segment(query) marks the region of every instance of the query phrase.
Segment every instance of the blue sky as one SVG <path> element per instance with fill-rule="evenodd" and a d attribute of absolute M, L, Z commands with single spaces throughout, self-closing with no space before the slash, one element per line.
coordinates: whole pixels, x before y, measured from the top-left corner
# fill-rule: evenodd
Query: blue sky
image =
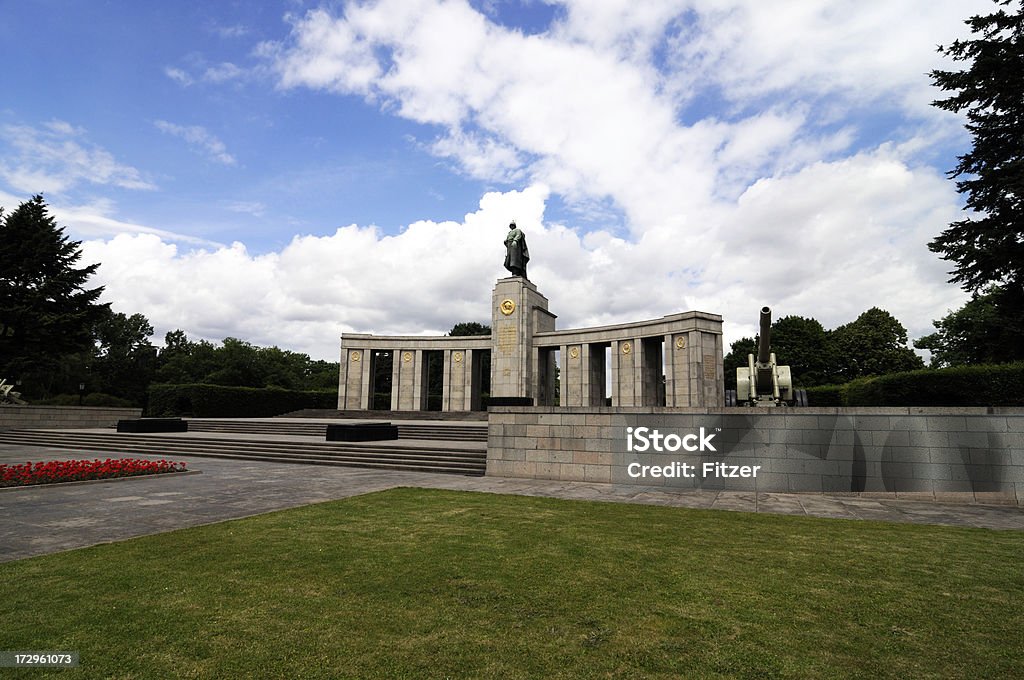
<path fill-rule="evenodd" d="M 42 191 L 62 224 L 100 267 L 97 279 L 117 311 L 145 313 L 161 335 L 176 328 L 213 341 L 232 336 L 334 359 L 340 332 L 442 333 L 459 320 L 489 320 L 489 290 L 500 275 L 504 229 L 514 217 L 530 238 L 532 274 L 565 328 L 655 317 L 691 308 L 724 314 L 728 341 L 753 332 L 759 306 L 815 318 L 832 328 L 872 306 L 887 308 L 918 337 L 965 296 L 946 282 L 948 266 L 924 247 L 963 205 L 944 173 L 969 144 L 960 118 L 927 105 L 937 96 L 925 72 L 944 63 L 934 47 L 965 35 L 964 18 L 993 8 L 988 0 L 884 3 L 729 0 L 542 2 L 391 0 L 363 3 L 93 2 L 0 1 L 0 204 L 8 209 Z"/>

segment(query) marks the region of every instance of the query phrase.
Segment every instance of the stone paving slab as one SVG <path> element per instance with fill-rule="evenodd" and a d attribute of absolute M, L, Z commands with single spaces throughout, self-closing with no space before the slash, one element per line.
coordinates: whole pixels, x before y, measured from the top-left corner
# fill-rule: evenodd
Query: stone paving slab
<path fill-rule="evenodd" d="M 477 451 L 486 450 L 486 442 L 404 438 L 400 439 L 358 442 L 328 442 L 324 436 L 208 431 L 133 433 L 119 433 L 110 429 L 88 429 L 80 428 L 46 429 L 39 428 L 39 432 L 68 435 L 76 433 L 94 435 L 100 434 L 108 436 L 124 438 L 126 446 L 130 446 L 133 437 L 176 439 L 205 439 L 231 441 L 260 441 L 286 443 L 302 443 L 329 444 L 339 448 L 349 445 L 381 448 L 398 447 L 411 447 L 427 449 Z M 174 453 L 169 451 L 168 456 Z"/>
<path fill-rule="evenodd" d="M 303 465 L 169 455 L 146 457 L 183 461 L 203 474 L 141 477 L 82 484 L 48 486 L 0 490 L 0 562 L 115 541 L 399 487 L 416 487 L 722 510 L 1012 530 L 1024 530 L 1024 507 L 972 505 L 855 497 L 703 490 L 668 490 L 652 487 L 508 478 L 468 477 L 444 474 Z M 0 465 L 31 461 L 114 457 L 108 453 L 0 444 Z"/>

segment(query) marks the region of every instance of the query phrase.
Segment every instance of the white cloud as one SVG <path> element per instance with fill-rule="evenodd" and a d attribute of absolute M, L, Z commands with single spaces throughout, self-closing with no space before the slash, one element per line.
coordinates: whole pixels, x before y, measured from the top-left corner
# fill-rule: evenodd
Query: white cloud
<path fill-rule="evenodd" d="M 228 152 L 225 144 L 201 126 L 184 126 L 157 119 L 153 124 L 161 131 L 180 138 L 187 142 L 189 146 L 198 151 L 211 160 L 226 165 L 236 165 L 236 159 Z"/>
<path fill-rule="evenodd" d="M 0 142 L 4 151 L 0 154 L 0 178 L 15 190 L 27 193 L 60 193 L 84 183 L 113 186 L 134 190 L 156 188 L 135 168 L 118 162 L 111 153 L 85 140 L 85 131 L 61 120 L 53 120 L 40 127 L 11 124 L 0 126 Z"/>
<path fill-rule="evenodd" d="M 668 80 L 674 87 L 690 95 L 714 88 L 741 107 L 764 96 L 834 96 L 842 98 L 844 107 L 898 106 L 914 118 L 938 114 L 927 105 L 936 95 L 925 73 L 944 66 L 935 46 L 969 34 L 963 22 L 970 15 L 987 13 L 994 8 L 989 0 L 939 0 L 931 2 L 867 3 L 850 0 L 820 0 L 816 2 L 765 2 L 758 0 L 691 0 L 685 4 L 694 11 L 678 33 L 670 39 L 669 59 L 674 67 Z"/>
<path fill-rule="evenodd" d="M 349 5 L 338 15 L 321 8 L 292 19 L 289 39 L 257 48 L 277 74 L 277 86 L 361 97 L 384 112 L 429 126 L 429 152 L 453 161 L 472 177 L 526 186 L 522 191 L 491 192 L 460 222 L 415 221 L 397 236 L 352 224 L 328 236 L 296 236 L 281 252 L 253 255 L 241 244 L 186 252 L 153 235 L 135 235 L 88 242 L 89 256 L 104 263 L 98 274 L 120 309 L 144 311 L 161 332 L 177 328 L 214 340 L 232 335 L 335 359 L 339 332 L 442 333 L 461 320 L 489 321 L 489 295 L 495 279 L 503 275 L 501 240 L 511 217 L 527 232 L 532 254 L 530 277 L 550 299 L 561 328 L 652 318 L 689 308 L 721 313 L 726 318 L 727 342 L 754 331 L 759 307 L 769 304 L 778 317 L 799 313 L 834 328 L 873 306 L 886 307 L 918 337 L 965 296 L 946 282 L 948 266 L 925 247 L 959 212 L 953 185 L 922 159 L 959 121 L 929 109 L 927 70 L 937 64 L 933 45 L 961 33 L 962 18 L 987 3 L 938 2 L 877 5 L 830 0 L 822 3 L 689 0 L 685 2 L 566 2 L 566 13 L 546 34 L 529 35 L 497 25 L 460 0 L 383 0 Z M 587 232 L 544 220 L 551 194 L 599 219 L 610 206 L 622 209 L 627 229 L 600 228 Z M 228 152 L 209 132 L 159 121 L 156 125 L 215 156 Z M 897 120 L 881 143 L 863 141 L 865 111 Z M 263 204 L 236 202 L 226 208 L 258 215 Z M 726 106 L 702 111 L 710 92 Z"/>
<path fill-rule="evenodd" d="M 266 212 L 266 206 L 262 202 L 254 201 L 233 201 L 225 203 L 225 208 L 229 211 L 251 215 L 255 217 L 263 217 Z"/>
<path fill-rule="evenodd" d="M 230 62 L 223 62 L 215 66 L 207 68 L 204 72 L 203 77 L 203 81 L 214 83 L 222 83 L 244 77 L 247 73 L 247 71 L 236 65 Z"/>
<path fill-rule="evenodd" d="M 165 67 L 164 72 L 166 76 L 183 86 L 187 87 L 194 83 L 193 78 L 185 71 L 176 67 Z"/>
<path fill-rule="evenodd" d="M 882 149 L 840 163 L 814 165 L 795 177 L 757 184 L 709 230 L 720 246 L 713 250 L 691 248 L 677 230 L 650 230 L 635 244 L 603 231 L 581 234 L 543 219 L 549 190 L 538 184 L 521 191 L 486 193 L 478 209 L 459 222 L 415 222 L 398 235 L 384 236 L 376 228 L 350 225 L 326 236 L 297 236 L 281 251 L 254 256 L 242 244 L 185 252 L 153 235 L 124 235 L 85 243 L 87 258 L 102 263 L 96 278 L 120 310 L 142 310 L 161 334 L 176 328 L 213 340 L 235 336 L 335 360 L 339 333 L 442 334 L 458 321 L 474 320 L 489 323 L 490 293 L 496 279 L 504 275 L 502 241 L 512 217 L 525 230 L 531 250 L 530 277 L 550 300 L 561 329 L 658 317 L 691 308 L 723 314 L 727 320 L 727 342 L 754 331 L 757 309 L 768 303 L 779 317 L 791 314 L 816 317 L 829 328 L 850 321 L 870 306 L 882 305 L 909 326 L 912 338 L 930 332 L 930 322 L 963 299 L 956 289 L 942 286 L 943 268 L 923 247 L 933 227 L 955 211 L 942 190 L 942 180 L 930 171 L 915 171 Z M 892 196 L 911 196 L 905 203 L 891 201 Z M 855 193 L 848 190 L 855 179 L 861 185 Z M 865 211 L 872 201 L 884 207 Z"/>
<path fill-rule="evenodd" d="M 206 239 L 186 234 L 182 234 L 113 217 L 117 212 L 117 208 L 113 201 L 106 199 L 99 199 L 86 203 L 72 203 L 61 201 L 51 201 L 47 196 L 47 204 L 58 225 L 66 228 L 69 236 L 74 239 L 87 239 L 110 238 L 120 235 L 132 235 L 143 234 L 152 235 L 166 241 L 176 242 L 206 247 L 221 247 L 222 244 Z M 26 200 L 26 196 L 17 196 L 0 190 L 0 206 L 8 215 Z"/>

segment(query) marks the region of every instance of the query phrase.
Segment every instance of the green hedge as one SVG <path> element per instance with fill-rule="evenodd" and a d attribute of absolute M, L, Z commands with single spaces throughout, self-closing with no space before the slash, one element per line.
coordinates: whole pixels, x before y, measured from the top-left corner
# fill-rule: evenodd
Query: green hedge
<path fill-rule="evenodd" d="M 175 416 L 214 417 L 270 417 L 302 409 L 337 409 L 337 393 L 333 391 L 300 391 L 271 388 L 232 387 L 204 384 L 155 384 L 150 386 L 147 415 L 156 417 Z"/>
<path fill-rule="evenodd" d="M 806 388 L 808 400 L 810 406 L 843 406 L 843 395 L 846 385 L 826 385 Z"/>
<path fill-rule="evenodd" d="M 57 405 L 61 406 L 72 405 L 80 405 L 92 407 L 136 407 L 135 403 L 130 400 L 103 393 L 88 393 L 82 397 L 77 394 L 61 394 L 45 399 L 29 401 L 33 405 Z"/>
<path fill-rule="evenodd" d="M 846 384 L 808 388 L 809 404 L 815 406 L 1024 406 L 1024 363 L 966 366 L 943 369 L 927 369 L 856 380 Z"/>

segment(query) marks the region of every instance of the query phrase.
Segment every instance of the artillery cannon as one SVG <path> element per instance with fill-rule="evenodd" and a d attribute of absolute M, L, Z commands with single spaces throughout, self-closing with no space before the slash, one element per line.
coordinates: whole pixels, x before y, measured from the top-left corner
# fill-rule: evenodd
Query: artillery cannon
<path fill-rule="evenodd" d="M 789 406 L 807 406 L 806 390 L 794 390 L 790 367 L 777 364 L 775 353 L 770 351 L 771 311 L 768 307 L 762 307 L 760 314 L 760 331 L 757 347 L 757 354 L 748 354 L 748 367 L 737 367 L 737 391 L 727 391 L 726 399 L 729 406 L 738 405 L 764 407 Z"/>
<path fill-rule="evenodd" d="M 7 405 L 13 404 L 16 405 L 24 405 L 28 403 L 21 399 L 21 393 L 13 390 L 14 385 L 7 383 L 5 379 L 0 379 L 0 404 Z"/>

